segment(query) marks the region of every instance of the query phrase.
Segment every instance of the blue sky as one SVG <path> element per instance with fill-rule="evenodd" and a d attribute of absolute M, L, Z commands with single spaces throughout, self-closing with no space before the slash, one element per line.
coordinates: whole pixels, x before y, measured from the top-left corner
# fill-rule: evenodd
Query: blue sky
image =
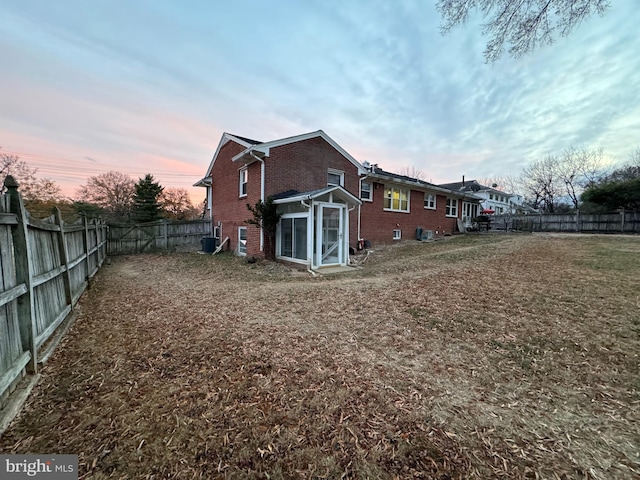
<path fill-rule="evenodd" d="M 201 200 L 204 191 L 189 187 L 204 175 L 223 131 L 265 141 L 322 129 L 357 159 L 371 162 L 393 172 L 410 165 L 423 171 L 425 179 L 438 183 L 517 174 L 529 162 L 572 146 L 602 149 L 610 162 L 624 162 L 640 144 L 640 11 L 636 0 L 615 0 L 605 17 L 591 17 L 569 36 L 518 60 L 506 56 L 490 66 L 482 58 L 486 39 L 480 35 L 480 17 L 442 37 L 434 0 L 410 1 L 245 1 L 140 1 L 0 0 L 0 62 L 2 69 L 0 95 L 0 145 L 5 153 L 15 153 L 39 170 L 39 175 L 55 179 L 69 196 L 90 176 L 116 169 L 137 178 L 150 171 L 165 186 L 190 188 L 194 200 Z"/>

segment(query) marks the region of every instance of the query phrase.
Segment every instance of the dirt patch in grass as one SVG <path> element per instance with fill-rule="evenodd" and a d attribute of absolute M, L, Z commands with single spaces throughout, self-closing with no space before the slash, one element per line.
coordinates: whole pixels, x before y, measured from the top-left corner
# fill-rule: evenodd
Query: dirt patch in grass
<path fill-rule="evenodd" d="M 234 257 L 184 254 L 117 257 L 99 273 L 81 304 L 81 315 L 47 366 L 23 413 L 0 440 L 0 450 L 9 453 L 79 453 L 82 478 L 636 478 L 640 473 L 640 368 L 640 295 L 638 287 L 640 237 L 463 236 L 429 244 L 409 242 L 375 249 L 357 273 L 311 277 L 284 265 L 261 262 L 252 265 Z"/>

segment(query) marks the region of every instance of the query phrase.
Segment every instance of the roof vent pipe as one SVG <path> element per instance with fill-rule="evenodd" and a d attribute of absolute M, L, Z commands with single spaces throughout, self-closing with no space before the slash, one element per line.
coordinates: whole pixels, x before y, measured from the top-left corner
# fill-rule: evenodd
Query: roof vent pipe
<path fill-rule="evenodd" d="M 465 177 L 463 174 L 462 179 L 462 185 L 464 188 L 465 184 Z"/>

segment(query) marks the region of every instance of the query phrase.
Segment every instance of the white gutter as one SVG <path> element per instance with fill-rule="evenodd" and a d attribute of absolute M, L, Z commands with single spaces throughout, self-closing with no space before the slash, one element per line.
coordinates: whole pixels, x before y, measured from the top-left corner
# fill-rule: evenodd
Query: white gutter
<path fill-rule="evenodd" d="M 249 149 L 249 155 L 255 159 L 261 162 L 261 190 L 260 199 L 263 203 L 265 200 L 265 165 L 264 160 L 254 155 L 253 151 Z M 264 232 L 262 226 L 260 229 L 260 251 L 264 251 Z"/>
<path fill-rule="evenodd" d="M 362 239 L 361 234 L 361 207 L 364 202 L 361 200 L 361 204 L 359 206 L 358 204 L 357 225 L 357 240 L 359 241 Z M 361 197 L 361 189 L 362 181 L 367 179 L 371 176 L 368 174 L 363 175 L 365 176 L 360 177 L 359 182 L 360 182 L 359 187 L 359 193 L 361 199 Z M 371 193 L 373 196 L 373 183 L 371 183 L 372 188 Z"/>

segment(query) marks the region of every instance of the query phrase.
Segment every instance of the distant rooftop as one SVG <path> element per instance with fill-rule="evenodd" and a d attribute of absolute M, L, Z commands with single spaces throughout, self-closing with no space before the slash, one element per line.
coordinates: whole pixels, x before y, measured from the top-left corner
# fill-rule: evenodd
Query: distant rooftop
<path fill-rule="evenodd" d="M 504 192 L 488 186 L 481 185 L 475 180 L 470 180 L 466 181 L 441 184 L 439 186 L 455 191 L 472 192 L 484 191 L 497 193 L 503 195 L 509 196 L 511 195 Z"/>
<path fill-rule="evenodd" d="M 482 190 L 491 190 L 491 188 L 484 186 L 480 184 L 475 180 L 470 180 L 466 181 L 441 184 L 439 186 L 450 189 L 454 191 L 467 191 L 476 192 Z"/>

